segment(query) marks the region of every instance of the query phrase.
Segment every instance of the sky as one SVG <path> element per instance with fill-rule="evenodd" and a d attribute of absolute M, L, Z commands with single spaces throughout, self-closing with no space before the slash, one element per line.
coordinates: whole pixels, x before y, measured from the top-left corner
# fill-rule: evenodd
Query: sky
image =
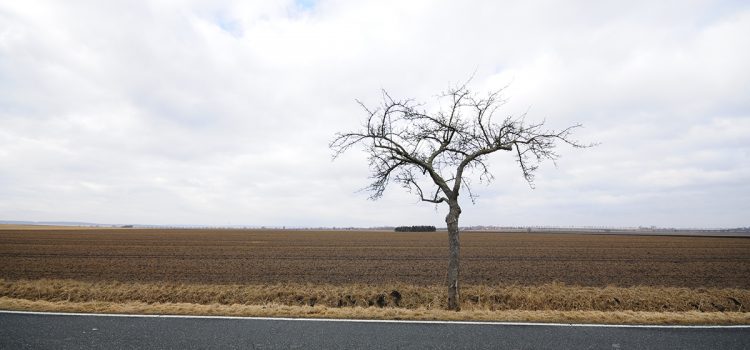
<path fill-rule="evenodd" d="M 537 226 L 684 227 L 709 228 L 750 226 L 750 3 L 745 1 L 326 1 L 27 1 L 0 1 L 0 220 L 71 221 L 123 224 L 286 226 L 290 227 L 430 225 L 443 226 L 447 207 L 422 202 L 396 185 L 373 202 L 360 190 L 368 184 L 369 170 L 365 152 L 355 148 L 334 162 L 328 145 L 336 132 L 357 130 L 367 116 L 355 100 L 377 107 L 383 88 L 397 98 L 412 98 L 430 107 L 438 104 L 437 94 L 472 77 L 469 87 L 480 94 L 502 89 L 507 102 L 498 113 L 503 116 L 527 113 L 527 119 L 559 128 L 581 122 L 576 140 L 601 144 L 584 150 L 560 146 L 558 164 L 543 163 L 531 190 L 510 154 L 496 153 L 488 159 L 496 181 L 472 188 L 479 197 L 474 205 L 463 195 L 461 225 Z"/>

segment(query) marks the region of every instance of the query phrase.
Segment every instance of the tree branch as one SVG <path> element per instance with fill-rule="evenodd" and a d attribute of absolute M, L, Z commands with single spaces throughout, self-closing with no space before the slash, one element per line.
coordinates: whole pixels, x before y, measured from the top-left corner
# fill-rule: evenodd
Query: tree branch
<path fill-rule="evenodd" d="M 412 100 L 397 100 L 382 90 L 382 107 L 372 110 L 357 100 L 366 113 L 366 121 L 361 131 L 337 134 L 329 145 L 335 159 L 355 145 L 363 145 L 369 156 L 373 183 L 365 189 L 372 192 L 371 198 L 376 199 L 382 195 L 392 177 L 410 189 L 414 189 L 420 200 L 433 203 L 456 202 L 462 186 L 466 187 L 473 202 L 476 197 L 471 191 L 467 177 L 470 170 L 478 171 L 480 181 L 490 183 L 493 179 L 486 162 L 490 155 L 499 151 L 515 151 L 518 164 L 524 178 L 533 188 L 534 175 L 541 162 L 548 160 L 555 162 L 560 157 L 554 150 L 559 142 L 577 148 L 593 147 L 597 144 L 581 144 L 571 138 L 573 132 L 582 125 L 576 124 L 560 130 L 542 130 L 546 122 L 530 123 L 525 122 L 526 112 L 517 118 L 507 117 L 499 123 L 493 122 L 493 114 L 506 102 L 501 97 L 501 90 L 492 92 L 481 98 L 473 94 L 465 84 L 449 90 L 438 98 L 449 98 L 448 110 L 428 113 Z M 436 187 L 435 196 L 427 197 L 416 179 L 416 173 L 427 177 Z"/>

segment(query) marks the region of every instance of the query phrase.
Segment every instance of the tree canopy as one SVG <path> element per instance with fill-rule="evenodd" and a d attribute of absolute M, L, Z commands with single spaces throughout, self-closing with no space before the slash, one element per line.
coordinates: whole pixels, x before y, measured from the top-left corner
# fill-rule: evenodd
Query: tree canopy
<path fill-rule="evenodd" d="M 386 91 L 382 90 L 383 104 L 374 110 L 357 101 L 368 114 L 363 128 L 357 131 L 337 134 L 330 146 L 334 151 L 334 158 L 355 145 L 360 144 L 364 145 L 370 165 L 372 182 L 366 187 L 372 200 L 380 198 L 389 184 L 395 182 L 416 193 L 425 202 L 439 203 L 457 199 L 462 186 L 466 187 L 471 199 L 475 198 L 466 175 L 471 171 L 477 171 L 480 181 L 489 182 L 494 178 L 488 167 L 487 156 L 497 151 L 513 152 L 525 180 L 533 187 L 535 172 L 543 160 L 557 161 L 559 155 L 555 150 L 558 141 L 576 148 L 590 147 L 571 139 L 571 133 L 582 125 L 576 124 L 560 130 L 545 129 L 545 121 L 530 123 L 526 121 L 526 113 L 516 117 L 510 116 L 498 119 L 495 115 L 497 111 L 505 102 L 501 97 L 502 89 L 479 97 L 463 85 L 439 95 L 440 99 L 449 101 L 448 109 L 430 113 L 420 104 L 411 99 L 396 100 Z M 418 176 L 427 176 L 435 186 L 427 191 Z"/>

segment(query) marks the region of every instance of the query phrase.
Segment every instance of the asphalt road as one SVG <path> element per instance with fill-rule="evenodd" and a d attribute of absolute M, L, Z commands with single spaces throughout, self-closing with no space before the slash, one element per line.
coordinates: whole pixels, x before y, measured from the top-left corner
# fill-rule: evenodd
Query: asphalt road
<path fill-rule="evenodd" d="M 230 349 L 474 349 L 750 349 L 750 327 L 730 328 L 669 328 L 512 324 L 393 322 L 300 320 L 269 319 L 107 316 L 44 314 L 24 314 L 0 312 L 0 349 L 211 349 L 215 348 Z"/>

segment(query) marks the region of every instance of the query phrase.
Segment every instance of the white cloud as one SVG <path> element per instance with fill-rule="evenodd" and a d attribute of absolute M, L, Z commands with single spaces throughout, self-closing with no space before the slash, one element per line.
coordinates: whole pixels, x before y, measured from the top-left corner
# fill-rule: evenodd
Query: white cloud
<path fill-rule="evenodd" d="M 544 119 L 557 128 L 579 121 L 587 126 L 577 134 L 584 141 L 602 141 L 602 146 L 581 152 L 563 148 L 558 168 L 543 166 L 533 191 L 524 183 L 510 156 L 498 154 L 491 163 L 497 182 L 475 188 L 481 199 L 473 206 L 466 202 L 462 224 L 733 226 L 745 226 L 750 172 L 750 105 L 746 96 L 750 88 L 750 51 L 743 41 L 750 29 L 750 8 L 740 2 L 692 1 L 666 2 L 521 2 L 323 1 L 188 2 L 72 2 L 25 1 L 0 4 L 0 199 L 0 219 L 199 224 L 366 226 L 409 223 L 441 223 L 444 213 L 393 187 L 380 202 L 365 201 L 367 194 L 354 192 L 368 183 L 365 156 L 355 151 L 332 164 L 327 144 L 335 132 L 359 127 L 364 115 L 353 99 L 377 105 L 380 89 L 432 103 L 436 93 L 476 72 L 471 86 L 481 90 L 506 86 L 509 102 L 502 113 L 519 114 L 529 109 L 530 119 Z"/>

